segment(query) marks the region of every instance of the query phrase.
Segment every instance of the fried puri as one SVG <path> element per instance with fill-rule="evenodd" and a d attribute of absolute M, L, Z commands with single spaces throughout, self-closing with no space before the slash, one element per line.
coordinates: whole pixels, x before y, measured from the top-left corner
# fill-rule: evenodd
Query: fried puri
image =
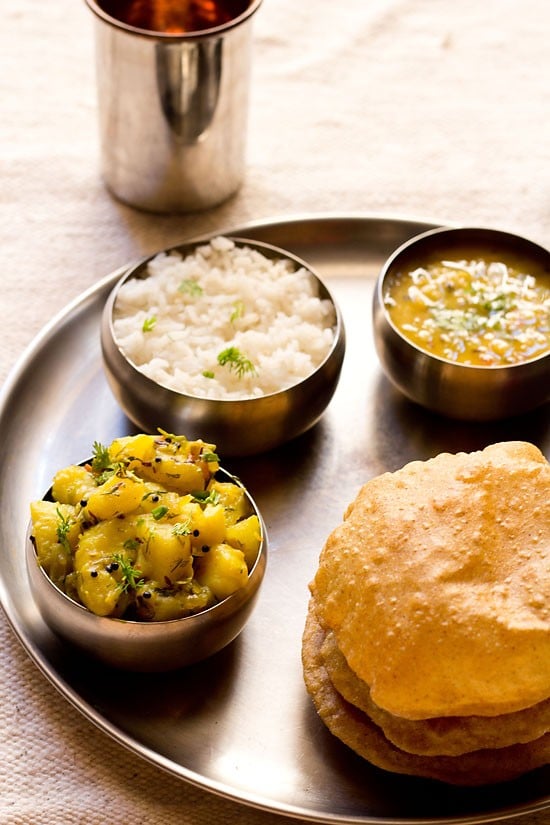
<path fill-rule="evenodd" d="M 364 485 L 323 548 L 311 589 L 312 596 L 303 645 L 304 676 L 318 712 L 333 732 L 375 765 L 469 785 L 503 780 L 549 762 L 550 696 L 550 466 L 536 446 L 522 442 L 505 442 L 474 453 L 442 454 L 425 462 L 412 462 L 396 472 L 383 474 Z"/>
<path fill-rule="evenodd" d="M 500 748 L 514 744 L 528 742 L 543 735 L 550 730 L 550 698 L 521 711 L 494 717 L 473 716 L 469 717 L 452 716 L 418 720 L 411 720 L 400 718 L 380 708 L 371 700 L 369 688 L 352 671 L 336 644 L 334 634 L 329 630 L 324 637 L 319 655 L 328 677 L 339 694 L 350 704 L 362 711 L 381 728 L 387 739 L 403 750 L 420 755 L 456 755 L 487 748 Z"/>
<path fill-rule="evenodd" d="M 313 600 L 311 600 L 305 627 L 302 652 L 305 683 L 317 711 L 330 732 L 362 757 L 378 767 L 391 772 L 426 777 L 455 785 L 475 786 L 511 780 L 524 773 L 547 763 L 550 757 L 550 733 L 546 734 L 530 742 L 494 749 L 483 749 L 457 756 L 424 756 L 412 754 L 398 748 L 387 739 L 381 729 L 363 712 L 346 701 L 335 689 L 324 666 L 321 654 L 324 632 L 318 620 Z"/>

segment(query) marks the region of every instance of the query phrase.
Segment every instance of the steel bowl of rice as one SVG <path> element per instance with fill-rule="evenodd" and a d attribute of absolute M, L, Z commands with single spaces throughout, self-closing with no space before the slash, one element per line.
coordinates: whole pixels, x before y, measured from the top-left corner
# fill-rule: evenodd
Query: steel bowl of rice
<path fill-rule="evenodd" d="M 325 284 L 304 260 L 266 243 L 219 235 L 208 240 L 180 245 L 147 258 L 128 270 L 112 290 L 104 309 L 101 327 L 101 342 L 104 367 L 113 394 L 126 415 L 142 430 L 155 433 L 158 427 L 171 432 L 183 432 L 189 438 L 201 437 L 221 445 L 225 455 L 244 456 L 268 451 L 306 432 L 321 418 L 337 387 L 345 352 L 345 332 L 341 312 Z"/>

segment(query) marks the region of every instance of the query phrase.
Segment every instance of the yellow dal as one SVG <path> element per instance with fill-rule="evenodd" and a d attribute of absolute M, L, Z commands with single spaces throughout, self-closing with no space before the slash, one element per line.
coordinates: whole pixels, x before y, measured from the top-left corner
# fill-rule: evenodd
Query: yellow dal
<path fill-rule="evenodd" d="M 519 262 L 499 260 L 474 255 L 459 259 L 440 259 L 393 274 L 385 281 L 384 304 L 394 325 L 407 338 L 423 350 L 450 361 L 476 366 L 506 366 L 530 360 L 550 351 L 550 274 L 544 271 L 526 270 Z"/>

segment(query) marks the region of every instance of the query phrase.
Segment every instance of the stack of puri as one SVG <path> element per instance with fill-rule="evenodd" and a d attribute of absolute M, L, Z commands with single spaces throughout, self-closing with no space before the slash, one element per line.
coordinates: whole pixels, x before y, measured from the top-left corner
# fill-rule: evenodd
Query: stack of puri
<path fill-rule="evenodd" d="M 440 454 L 424 462 L 417 461 L 368 481 L 348 508 L 342 523 L 331 533 L 322 551 L 313 582 L 302 648 L 305 683 L 319 715 L 332 733 L 369 762 L 391 772 L 427 777 L 457 785 L 481 785 L 509 780 L 550 762 L 550 466 L 536 446 L 520 441 L 495 444 L 475 453 Z"/>

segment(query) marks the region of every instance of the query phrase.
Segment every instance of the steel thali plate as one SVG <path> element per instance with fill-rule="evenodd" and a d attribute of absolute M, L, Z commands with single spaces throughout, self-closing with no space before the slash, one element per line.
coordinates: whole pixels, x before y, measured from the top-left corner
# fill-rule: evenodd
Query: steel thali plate
<path fill-rule="evenodd" d="M 550 807 L 548 769 L 542 769 L 513 782 L 480 789 L 455 789 L 436 782 L 390 774 L 368 765 L 330 735 L 316 714 L 302 684 L 300 649 L 310 581 L 315 571 L 320 548 L 363 482 L 386 470 L 393 471 L 412 459 L 426 459 L 440 452 L 479 449 L 494 441 L 519 438 L 532 441 L 550 457 L 550 427 L 547 407 L 523 417 L 488 425 L 451 422 L 414 406 L 395 391 L 383 375 L 374 351 L 371 326 L 371 299 L 374 280 L 385 258 L 403 241 L 436 225 L 432 222 L 379 216 L 333 214 L 264 221 L 230 229 L 232 233 L 284 247 L 310 262 L 329 285 L 342 310 L 347 334 L 347 350 L 340 383 L 326 414 L 313 430 L 282 448 L 264 456 L 223 462 L 223 444 L 218 446 L 223 463 L 249 487 L 267 523 L 270 552 L 263 588 L 252 619 L 235 643 L 209 661 L 161 679 L 152 675 L 135 676 L 106 670 L 82 657 L 67 657 L 62 643 L 45 626 L 30 595 L 24 563 L 24 544 L 29 502 L 43 493 L 57 468 L 87 457 L 94 439 L 104 443 L 134 430 L 115 403 L 103 374 L 99 341 L 99 322 L 104 302 L 123 269 L 108 276 L 66 308 L 35 340 L 7 380 L 0 401 L 0 496 L 4 516 L 0 526 L 0 600 L 10 623 L 31 658 L 57 689 L 93 723 L 135 754 L 198 786 L 259 809 L 320 823 L 475 823 L 499 821 Z"/>

